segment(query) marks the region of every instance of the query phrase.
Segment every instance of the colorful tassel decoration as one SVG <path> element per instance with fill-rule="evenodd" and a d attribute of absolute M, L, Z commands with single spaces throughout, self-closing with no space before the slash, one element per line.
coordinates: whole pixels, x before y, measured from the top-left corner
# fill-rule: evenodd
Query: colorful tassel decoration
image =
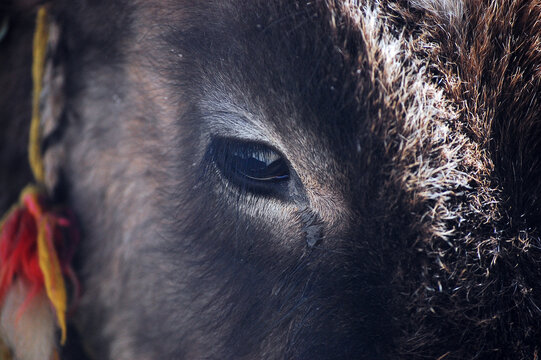
<path fill-rule="evenodd" d="M 78 284 L 70 265 L 79 238 L 73 215 L 68 211 L 61 211 L 49 203 L 45 184 L 45 174 L 42 155 L 40 151 L 41 143 L 40 102 L 48 39 L 48 17 L 46 7 L 41 7 L 38 12 L 33 47 L 33 64 L 32 68 L 33 88 L 32 114 L 29 145 L 29 162 L 37 185 L 29 185 L 23 190 L 18 204 L 12 208 L 0 223 L 0 307 L 3 321 L 8 321 L 7 328 L 13 329 L 5 335 L 16 356 L 21 358 L 46 359 L 50 353 L 55 358 L 59 358 L 54 348 L 54 340 L 36 355 L 25 355 L 24 345 L 15 345 L 32 339 L 30 332 L 35 331 L 30 325 L 30 330 L 17 328 L 17 323 L 23 316 L 26 309 L 30 307 L 34 298 L 44 299 L 35 303 L 45 304 L 41 308 L 47 310 L 47 306 L 55 317 L 44 315 L 52 320 L 47 323 L 53 326 L 54 318 L 61 333 L 60 343 L 65 344 L 67 333 L 66 317 L 67 305 L 67 293 L 64 277 L 71 279 L 75 292 L 75 299 L 78 295 Z M 20 305 L 13 316 L 13 307 L 8 298 L 21 298 Z"/>
<path fill-rule="evenodd" d="M 69 214 L 62 216 L 47 208 L 42 193 L 35 186 L 29 186 L 23 191 L 19 205 L 10 212 L 1 226 L 0 239 L 0 302 L 3 300 L 14 281 L 15 277 L 22 277 L 30 286 L 30 291 L 25 302 L 19 311 L 24 311 L 25 307 L 34 296 L 45 290 L 55 312 L 57 321 L 61 331 L 61 344 L 66 341 L 66 320 L 67 298 L 63 274 L 73 280 L 76 288 L 78 287 L 70 265 L 78 237 L 77 231 L 73 225 L 73 217 Z"/>

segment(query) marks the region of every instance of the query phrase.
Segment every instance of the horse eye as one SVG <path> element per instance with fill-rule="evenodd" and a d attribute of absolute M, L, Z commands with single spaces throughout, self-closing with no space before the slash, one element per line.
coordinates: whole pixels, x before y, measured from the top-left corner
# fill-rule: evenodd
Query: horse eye
<path fill-rule="evenodd" d="M 287 162 L 281 154 L 269 147 L 260 143 L 239 141 L 228 139 L 215 139 L 211 145 L 210 150 L 213 160 L 225 178 L 243 190 L 264 195 L 279 196 L 284 194 L 287 190 L 287 183 L 290 177 L 290 170 Z"/>

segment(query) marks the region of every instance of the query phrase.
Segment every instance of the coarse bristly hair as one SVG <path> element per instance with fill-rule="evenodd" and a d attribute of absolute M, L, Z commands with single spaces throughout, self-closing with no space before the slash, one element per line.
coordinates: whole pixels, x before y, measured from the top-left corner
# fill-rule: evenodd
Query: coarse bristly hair
<path fill-rule="evenodd" d="M 60 184 L 48 185 L 78 213 L 84 235 L 76 266 L 85 291 L 72 321 L 91 356 L 97 359 L 279 359 L 537 359 L 541 341 L 541 219 L 539 158 L 541 151 L 541 2 L 529 0 L 466 1 L 438 0 L 361 1 L 357 0 L 85 1 L 52 1 L 51 12 L 61 34 L 54 62 L 63 85 L 59 127 L 45 149 L 49 172 L 59 172 Z M 258 195 L 234 185 L 220 170 L 213 151 L 216 140 L 265 143 L 286 159 L 291 172 L 291 196 L 286 199 Z M 1 95 L 0 109 L 9 107 Z"/>

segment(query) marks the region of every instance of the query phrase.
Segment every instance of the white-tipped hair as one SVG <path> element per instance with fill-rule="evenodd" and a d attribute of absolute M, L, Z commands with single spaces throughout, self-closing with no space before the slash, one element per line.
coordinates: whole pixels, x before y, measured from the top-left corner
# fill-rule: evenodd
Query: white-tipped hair
<path fill-rule="evenodd" d="M 410 0 L 410 4 L 414 7 L 420 9 L 430 12 L 447 21 L 451 24 L 455 25 L 460 22 L 464 15 L 464 2 L 461 0 Z"/>

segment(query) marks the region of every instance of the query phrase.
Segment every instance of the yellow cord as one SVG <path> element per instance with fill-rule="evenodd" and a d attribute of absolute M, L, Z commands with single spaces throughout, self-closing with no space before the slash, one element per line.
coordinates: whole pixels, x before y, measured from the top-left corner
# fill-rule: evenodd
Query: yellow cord
<path fill-rule="evenodd" d="M 47 7 L 41 6 L 38 11 L 33 42 L 33 58 L 32 71 L 33 85 L 32 114 L 29 144 L 29 162 L 37 184 L 43 184 L 45 179 L 43 160 L 41 153 L 40 97 L 42 92 L 44 71 L 49 33 Z M 43 272 L 46 292 L 55 310 L 59 326 L 61 330 L 61 345 L 66 342 L 66 291 L 58 258 L 53 244 L 48 242 L 46 232 L 53 229 L 48 229 L 47 214 L 38 224 L 38 236 L 37 241 L 40 267 Z M 26 192 L 39 193 L 39 187 L 31 186 L 24 191 L 22 197 Z"/>
<path fill-rule="evenodd" d="M 41 6 L 38 11 L 33 42 L 33 53 L 32 76 L 33 81 L 32 116 L 30 130 L 29 149 L 28 147 L 29 157 L 29 163 L 35 179 L 37 183 L 43 183 L 45 179 L 43 160 L 41 154 L 40 104 L 40 97 L 43 85 L 43 78 L 48 39 L 48 16 L 46 6 Z"/>

